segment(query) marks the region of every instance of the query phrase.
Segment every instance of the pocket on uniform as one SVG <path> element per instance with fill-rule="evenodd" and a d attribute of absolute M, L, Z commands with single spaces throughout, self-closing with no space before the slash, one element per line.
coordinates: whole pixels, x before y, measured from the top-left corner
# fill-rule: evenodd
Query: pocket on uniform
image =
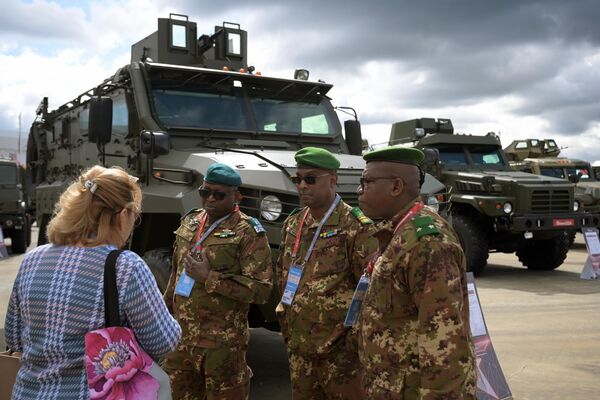
<path fill-rule="evenodd" d="M 350 269 L 349 263 L 347 255 L 346 246 L 347 237 L 345 233 L 342 233 L 327 239 L 319 238 L 316 243 L 314 252 L 317 260 L 314 271 L 314 277 L 324 277 L 329 275 L 338 274 Z"/>
<path fill-rule="evenodd" d="M 205 245 L 205 250 L 209 257 L 211 269 L 219 272 L 228 273 L 239 273 L 239 238 L 233 237 L 235 238 L 230 238 L 216 239 L 219 241 L 213 241 Z"/>
<path fill-rule="evenodd" d="M 223 348 L 219 349 L 212 349 L 208 351 L 205 363 L 206 380 L 206 384 L 209 391 L 220 394 L 235 389 L 241 389 L 248 384 L 252 376 L 252 372 L 246 362 L 246 349 L 240 349 Z"/>
<path fill-rule="evenodd" d="M 386 264 L 376 263 L 370 280 L 368 293 L 364 301 L 376 309 L 382 311 L 390 311 L 392 307 L 393 277 L 392 271 L 387 268 Z"/>

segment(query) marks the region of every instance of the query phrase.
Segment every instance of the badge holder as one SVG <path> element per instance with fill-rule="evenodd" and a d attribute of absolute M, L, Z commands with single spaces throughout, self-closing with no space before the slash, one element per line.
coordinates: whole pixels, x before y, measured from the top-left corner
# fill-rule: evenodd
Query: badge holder
<path fill-rule="evenodd" d="M 358 319 L 361 310 L 365 295 L 367 291 L 369 284 L 369 277 L 366 275 L 362 275 L 357 285 L 352 298 L 351 304 L 348 310 L 344 323 L 344 327 L 351 327 L 355 325 Z"/>

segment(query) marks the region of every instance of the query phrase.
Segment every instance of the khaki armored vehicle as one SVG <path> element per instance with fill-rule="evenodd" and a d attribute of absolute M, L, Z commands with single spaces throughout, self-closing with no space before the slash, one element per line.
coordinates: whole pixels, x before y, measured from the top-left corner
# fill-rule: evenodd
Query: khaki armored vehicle
<path fill-rule="evenodd" d="M 458 235 L 467 257 L 468 271 L 479 273 L 486 267 L 489 252 L 495 251 L 509 253 L 515 252 L 523 265 L 533 270 L 551 270 L 560 266 L 566 257 L 570 240 L 570 232 L 585 226 L 597 226 L 600 222 L 594 215 L 578 210 L 574 195 L 574 185 L 561 179 L 513 171 L 501 146 L 499 138 L 493 133 L 482 136 L 455 134 L 451 119 L 420 118 L 393 124 L 389 144 L 400 144 L 424 149 L 428 156 L 427 171 L 446 185 L 450 195 L 449 218 Z"/>
<path fill-rule="evenodd" d="M 295 174 L 294 152 L 306 146 L 318 146 L 336 153 L 341 162 L 337 191 L 350 205 L 357 205 L 357 189 L 364 162 L 361 156 L 362 146 L 360 124 L 356 117 L 344 122 L 344 131 L 328 95 L 332 85 L 321 81 L 309 81 L 307 70 L 297 70 L 292 78 L 279 78 L 264 76 L 247 64 L 247 33 L 236 24 L 226 23 L 216 27 L 213 34 L 196 37 L 197 25 L 186 17 L 172 14 L 169 18 L 159 18 L 157 31 L 133 45 L 131 63 L 122 67 L 112 76 L 53 111 L 48 111 L 46 98 L 38 109 L 39 118 L 31 128 L 29 164 L 33 166 L 33 178 L 36 185 L 37 215 L 42 240 L 56 200 L 65 187 L 81 170 L 94 164 L 117 165 L 140 178 L 144 199 L 141 225 L 134 231 L 130 248 L 145 258 L 163 289 L 168 278 L 174 234 L 184 213 L 201 205 L 197 189 L 208 166 L 215 162 L 223 162 L 235 168 L 242 177 L 243 185 L 240 190 L 244 197 L 240 205 L 243 212 L 259 219 L 266 230 L 272 248 L 277 256 L 283 220 L 299 205 L 295 186 L 289 178 Z M 251 326 L 275 327 L 274 307 L 280 296 L 274 291 L 270 304 L 251 308 L 249 320 Z M 441 190 L 444 186 L 429 176 L 425 183 L 424 192 Z"/>
<path fill-rule="evenodd" d="M 516 162 L 525 160 L 526 158 L 557 157 L 560 153 L 560 149 L 553 139 L 546 139 L 542 140 L 536 139 L 525 139 L 523 140 L 514 140 L 509 146 L 504 149 L 509 161 Z"/>
<path fill-rule="evenodd" d="M 5 159 L 0 159 L 0 225 L 2 229 L 4 237 L 11 239 L 11 249 L 13 253 L 21 254 L 25 252 L 31 240 L 31 211 L 29 197 L 29 190 L 28 182 L 26 178 L 26 170 L 18 164 L 17 160 Z"/>
<path fill-rule="evenodd" d="M 514 170 L 526 172 L 534 174 L 568 180 L 575 184 L 575 197 L 576 205 L 585 211 L 596 214 L 600 217 L 600 185 L 590 164 L 584 160 L 561 157 L 557 157 L 560 151 L 553 140 L 544 139 L 546 140 L 527 139 L 513 142 L 504 152 L 510 157 L 519 161 L 510 161 L 510 165 Z M 525 145 L 535 144 L 544 148 L 548 148 L 548 143 L 552 144 L 549 148 L 553 151 L 531 152 L 528 157 L 524 158 L 520 155 L 525 153 Z M 522 153 L 517 156 L 520 151 Z"/>

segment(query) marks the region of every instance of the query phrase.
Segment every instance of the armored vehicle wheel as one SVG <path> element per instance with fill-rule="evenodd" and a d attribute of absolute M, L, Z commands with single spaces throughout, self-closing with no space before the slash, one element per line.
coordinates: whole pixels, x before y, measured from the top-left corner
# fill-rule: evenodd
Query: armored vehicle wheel
<path fill-rule="evenodd" d="M 488 257 L 489 247 L 486 235 L 478 225 L 474 219 L 464 215 L 452 214 L 452 224 L 457 234 L 465 254 L 467 265 L 467 271 L 473 272 L 476 275 L 480 274 L 486 265 Z"/>
<path fill-rule="evenodd" d="M 568 244 L 569 248 L 572 246 L 575 240 L 576 235 L 576 231 L 569 231 L 567 232 L 568 240 Z"/>
<path fill-rule="evenodd" d="M 559 267 L 565 260 L 569 247 L 569 236 L 565 231 L 555 238 L 543 240 L 531 241 L 526 242 L 526 246 L 519 249 L 516 253 L 520 262 L 529 269 L 536 270 L 553 270 Z"/>
<path fill-rule="evenodd" d="M 155 279 L 160 290 L 163 294 L 166 289 L 170 275 L 170 273 L 172 254 L 170 248 L 157 248 L 145 252 L 142 258 L 148 265 L 155 278 Z"/>
<path fill-rule="evenodd" d="M 26 252 L 27 248 L 27 232 L 28 226 L 23 226 L 22 230 L 14 230 L 11 236 L 12 245 L 11 246 L 12 252 L 15 254 L 22 254 Z"/>

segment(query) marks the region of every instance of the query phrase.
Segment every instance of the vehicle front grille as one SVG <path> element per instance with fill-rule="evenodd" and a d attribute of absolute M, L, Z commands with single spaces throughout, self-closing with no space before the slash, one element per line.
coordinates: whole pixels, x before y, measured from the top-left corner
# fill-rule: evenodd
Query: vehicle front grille
<path fill-rule="evenodd" d="M 539 189 L 531 191 L 531 211 L 534 213 L 549 213 L 568 212 L 572 211 L 571 197 L 569 189 Z"/>

